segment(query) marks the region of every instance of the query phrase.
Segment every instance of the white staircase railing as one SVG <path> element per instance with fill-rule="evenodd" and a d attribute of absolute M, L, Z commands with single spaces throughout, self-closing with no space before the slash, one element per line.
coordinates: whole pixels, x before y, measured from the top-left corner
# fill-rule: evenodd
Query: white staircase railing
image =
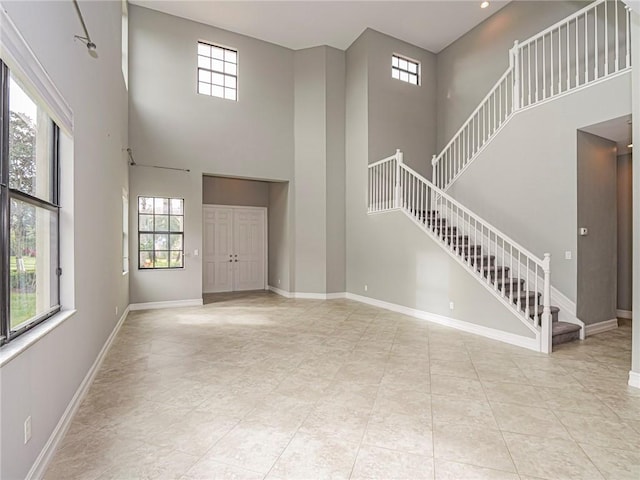
<path fill-rule="evenodd" d="M 432 158 L 433 181 L 437 186 L 445 190 L 454 182 L 508 121 L 512 115 L 525 108 L 533 106 L 624 72 L 631 67 L 630 8 L 620 0 L 598 0 L 523 42 L 516 42 L 509 53 L 509 68 L 440 153 Z"/>
<path fill-rule="evenodd" d="M 403 163 L 400 150 L 394 155 L 368 166 L 369 192 L 368 212 L 373 213 L 395 210 L 401 210 L 434 239 L 454 258 L 492 293 L 535 334 L 542 352 L 549 353 L 552 345 L 551 313 L 550 255 L 545 253 L 544 259 L 540 259 L 448 195 L 442 190 Z M 538 301 L 539 292 L 542 298 L 542 306 Z M 508 275 L 504 267 L 509 267 Z"/>

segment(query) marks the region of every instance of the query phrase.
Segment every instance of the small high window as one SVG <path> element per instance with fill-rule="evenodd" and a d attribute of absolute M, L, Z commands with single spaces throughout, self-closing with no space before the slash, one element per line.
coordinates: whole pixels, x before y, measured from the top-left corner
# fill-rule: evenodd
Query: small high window
<path fill-rule="evenodd" d="M 392 78 L 396 79 L 415 85 L 420 85 L 420 63 L 416 61 L 393 54 L 392 57 Z"/>
<path fill-rule="evenodd" d="M 184 200 L 176 198 L 152 197 L 138 197 L 139 269 L 153 269 L 184 268 Z"/>
<path fill-rule="evenodd" d="M 237 60 L 238 54 L 236 50 L 198 41 L 198 93 L 211 96 L 232 100 L 237 100 Z"/>

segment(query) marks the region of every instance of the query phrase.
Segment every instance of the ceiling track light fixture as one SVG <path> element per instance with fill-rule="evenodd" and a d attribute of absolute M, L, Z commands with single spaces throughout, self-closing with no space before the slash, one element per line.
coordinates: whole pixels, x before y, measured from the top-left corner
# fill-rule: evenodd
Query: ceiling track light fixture
<path fill-rule="evenodd" d="M 190 169 L 186 169 L 180 168 L 170 167 L 151 165 L 145 165 L 137 164 L 134 159 L 132 154 L 132 150 L 129 146 L 128 148 L 124 149 L 127 153 L 129 158 L 129 166 L 135 167 L 139 167 L 152 168 L 170 170 L 186 172 L 190 172 Z"/>
<path fill-rule="evenodd" d="M 73 3 L 85 34 L 84 36 L 74 35 L 74 38 L 79 40 L 83 42 L 87 48 L 89 55 L 93 57 L 93 58 L 97 58 L 96 45 L 91 39 L 83 17 L 78 4 L 78 0 L 73 0 Z"/>

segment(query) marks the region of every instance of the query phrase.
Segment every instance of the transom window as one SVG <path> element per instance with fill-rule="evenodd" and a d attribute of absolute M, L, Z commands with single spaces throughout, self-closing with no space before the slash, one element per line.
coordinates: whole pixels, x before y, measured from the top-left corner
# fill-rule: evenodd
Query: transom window
<path fill-rule="evenodd" d="M 138 200 L 139 269 L 155 269 L 184 268 L 184 200 L 176 198 L 156 197 L 141 197 Z"/>
<path fill-rule="evenodd" d="M 415 85 L 420 85 L 420 63 L 394 54 L 392 57 L 392 78 L 396 79 Z"/>
<path fill-rule="evenodd" d="M 20 80 L 13 75 L 4 63 L 0 61 L 0 170 L 0 260 L 2 264 L 0 279 L 0 344 L 10 340 L 60 311 L 59 278 L 61 272 L 59 265 L 59 190 L 58 143 L 59 129 L 41 104 L 32 98 Z"/>
<path fill-rule="evenodd" d="M 231 100 L 237 100 L 237 50 L 206 43 L 198 41 L 198 93 Z"/>

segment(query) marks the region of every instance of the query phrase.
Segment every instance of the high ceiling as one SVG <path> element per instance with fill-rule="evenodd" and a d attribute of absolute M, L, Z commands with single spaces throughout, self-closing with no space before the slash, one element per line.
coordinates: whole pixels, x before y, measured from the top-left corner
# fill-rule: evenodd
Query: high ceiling
<path fill-rule="evenodd" d="M 472 1 L 460 0 L 435 1 L 225 1 L 155 0 L 130 0 L 130 3 L 236 32 L 293 49 L 299 49 L 322 45 L 327 45 L 344 50 L 368 27 L 431 51 L 437 53 L 507 4 L 511 0 L 492 0 L 487 8 L 480 8 L 481 0 Z"/>

